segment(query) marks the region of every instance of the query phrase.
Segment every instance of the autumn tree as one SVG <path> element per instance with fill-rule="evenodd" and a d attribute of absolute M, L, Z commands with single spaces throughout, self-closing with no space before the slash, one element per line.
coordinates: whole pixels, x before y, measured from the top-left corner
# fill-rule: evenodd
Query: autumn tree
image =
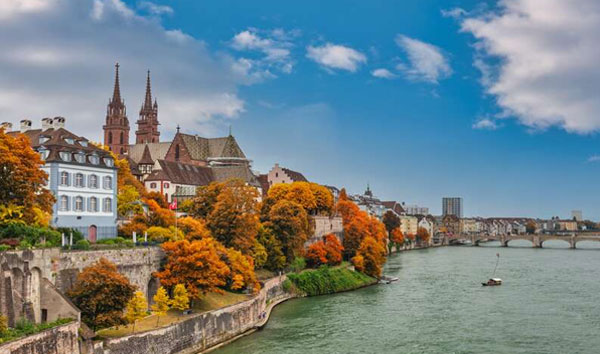
<path fill-rule="evenodd" d="M 82 312 L 81 316 L 83 321 L 95 331 L 100 328 L 110 327 L 116 325 L 125 324 L 122 314 L 127 304 L 134 294 L 135 288 L 126 277 L 117 272 L 117 268 L 114 264 L 104 258 L 100 258 L 98 262 L 84 269 L 78 276 L 73 288 L 66 293 L 71 298 L 73 302 Z"/>
<path fill-rule="evenodd" d="M 262 225 L 259 229 L 257 240 L 260 244 L 266 251 L 266 259 L 264 263 L 265 268 L 275 271 L 284 268 L 286 264 L 286 258 L 282 250 L 282 244 L 280 240 L 275 236 L 272 230 L 268 227 Z"/>
<path fill-rule="evenodd" d="M 430 235 L 428 230 L 423 227 L 418 227 L 416 236 L 420 243 L 428 244 L 430 239 Z"/>
<path fill-rule="evenodd" d="M 352 261 L 357 270 L 373 277 L 378 277 L 381 275 L 382 267 L 385 262 L 386 249 L 376 239 L 370 236 L 366 236 L 362 242 L 356 254 L 352 259 Z"/>
<path fill-rule="evenodd" d="M 148 200 L 152 200 L 156 202 L 160 208 L 167 209 L 169 205 L 165 197 L 162 193 L 156 191 L 146 192 L 145 198 L 148 202 Z"/>
<path fill-rule="evenodd" d="M 152 304 L 151 308 L 155 313 L 157 317 L 157 321 L 156 326 L 158 327 L 160 317 L 165 316 L 169 309 L 170 300 L 167 293 L 165 289 L 161 286 L 157 291 L 157 292 L 153 297 L 154 304 Z"/>
<path fill-rule="evenodd" d="M 142 319 L 146 316 L 147 310 L 147 303 L 146 299 L 141 291 L 136 291 L 133 296 L 127 304 L 125 317 L 130 325 L 132 322 L 133 326 L 132 330 L 135 334 L 135 326 L 138 320 Z"/>
<path fill-rule="evenodd" d="M 197 188 L 195 197 L 193 200 L 193 205 L 191 206 L 190 215 L 196 218 L 206 219 L 213 210 L 216 203 L 217 203 L 217 199 L 221 192 L 225 187 L 225 183 L 214 182 L 206 186 L 201 186 Z"/>
<path fill-rule="evenodd" d="M 255 275 L 253 259 L 249 256 L 243 254 L 239 251 L 232 248 L 228 248 L 226 253 L 227 263 L 231 271 L 231 272 L 228 278 L 228 285 L 231 290 L 240 290 L 246 288 L 253 288 L 254 291 L 258 291 L 260 287 Z"/>
<path fill-rule="evenodd" d="M 302 206 L 308 214 L 315 215 L 315 214 L 328 215 L 333 213 L 334 205 L 333 194 L 325 187 L 315 183 L 305 182 L 294 182 L 290 184 L 283 183 L 274 185 L 270 188 L 266 199 L 264 205 L 271 206 L 282 200 L 286 200 L 294 202 Z M 268 212 L 267 209 L 262 212 Z"/>
<path fill-rule="evenodd" d="M 537 224 L 533 220 L 529 220 L 526 224 L 526 232 L 529 234 L 534 234 L 537 228 Z"/>
<path fill-rule="evenodd" d="M 333 234 L 329 234 L 325 236 L 325 248 L 327 252 L 326 256 L 328 265 L 336 265 L 342 263 L 342 253 L 344 249 L 343 246 L 337 237 Z"/>
<path fill-rule="evenodd" d="M 178 310 L 183 311 L 188 310 L 190 301 L 185 285 L 181 284 L 176 284 L 173 292 L 173 296 L 170 302 L 171 307 Z"/>
<path fill-rule="evenodd" d="M 146 231 L 149 241 L 159 242 L 172 241 L 176 241 L 180 240 L 184 238 L 183 232 L 179 229 L 177 229 L 173 226 L 168 227 L 168 228 L 156 226 L 151 226 Z"/>
<path fill-rule="evenodd" d="M 286 260 L 286 264 L 291 263 L 296 257 L 301 255 L 306 241 L 312 232 L 307 213 L 301 205 L 295 202 L 286 200 L 281 200 L 274 205 L 271 209 L 268 216 L 268 220 L 265 224 L 266 227 L 270 228 L 275 236 L 281 244 L 281 250 Z"/>
<path fill-rule="evenodd" d="M 44 165 L 39 154 L 31 148 L 29 138 L 23 134 L 18 134 L 14 136 L 7 134 L 0 127 L 0 205 L 9 205 L 22 206 L 22 220 L 29 224 L 34 224 L 39 217 L 39 213 L 51 214 L 55 199 L 51 192 L 44 187 L 48 181 L 48 174 L 39 168 Z"/>
<path fill-rule="evenodd" d="M 210 232 L 206 226 L 206 223 L 201 219 L 196 219 L 188 216 L 177 219 L 178 229 L 182 231 L 185 236 L 185 238 L 191 241 L 194 240 L 199 240 L 211 236 Z"/>
<path fill-rule="evenodd" d="M 162 285 L 170 287 L 180 284 L 184 284 L 193 299 L 199 299 L 201 295 L 210 292 L 217 292 L 222 293 L 220 287 L 226 286 L 226 281 L 231 272 L 230 268 L 220 256 L 227 253 L 222 244 L 210 237 L 200 240 L 191 241 L 185 240 L 163 243 L 162 247 L 166 254 L 167 260 L 163 271 L 156 273 L 156 275 L 161 281 Z"/>
<path fill-rule="evenodd" d="M 131 215 L 142 214 L 143 212 L 143 208 L 140 202 L 140 194 L 134 186 L 129 185 L 125 185 L 119 192 L 117 198 L 117 209 L 119 216 L 123 217 L 127 217 Z"/>
<path fill-rule="evenodd" d="M 386 229 L 389 237 L 391 237 L 391 234 L 393 230 L 399 227 L 401 223 L 400 219 L 396 214 L 396 213 L 390 210 L 387 210 L 383 216 L 382 221 L 385 226 Z"/>
<path fill-rule="evenodd" d="M 314 212 L 320 215 L 329 215 L 333 214 L 334 206 L 334 199 L 333 195 L 330 190 L 326 187 L 315 183 L 309 183 L 309 187 L 315 199 L 316 205 Z"/>
<path fill-rule="evenodd" d="M 305 256 L 306 261 L 308 266 L 314 268 L 318 267 L 323 264 L 327 264 L 327 251 L 325 247 L 325 243 L 321 240 L 310 245 L 306 251 Z"/>
<path fill-rule="evenodd" d="M 226 182 L 217 197 L 213 209 L 206 218 L 207 226 L 213 237 L 227 247 L 234 248 L 250 256 L 259 227 L 258 206 L 258 191 L 253 187 L 246 185 L 242 180 L 234 179 Z"/>
<path fill-rule="evenodd" d="M 404 236 L 400 228 L 401 227 L 398 227 L 393 230 L 392 230 L 390 239 L 391 243 L 395 244 L 397 248 L 404 244 L 405 240 Z"/>

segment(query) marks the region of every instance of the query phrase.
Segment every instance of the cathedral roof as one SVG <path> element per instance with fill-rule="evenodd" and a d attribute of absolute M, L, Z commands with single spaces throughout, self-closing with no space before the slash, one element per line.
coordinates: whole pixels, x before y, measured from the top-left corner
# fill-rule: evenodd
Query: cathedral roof
<path fill-rule="evenodd" d="M 233 136 L 229 135 L 228 137 L 214 138 L 205 138 L 194 135 L 180 133 L 183 140 L 190 155 L 193 160 L 207 160 L 210 158 L 228 158 L 232 157 L 237 158 L 246 158 L 246 157 Z"/>
<path fill-rule="evenodd" d="M 129 150 L 128 155 L 132 160 L 139 164 L 143 158 L 146 147 L 148 148 L 152 161 L 160 160 L 164 159 L 169 149 L 171 142 L 160 142 L 158 143 L 135 144 L 129 146 Z"/>
<path fill-rule="evenodd" d="M 150 150 L 147 144 L 145 144 L 144 150 L 141 158 L 138 164 L 154 164 L 154 160 L 153 160 L 151 155 Z"/>

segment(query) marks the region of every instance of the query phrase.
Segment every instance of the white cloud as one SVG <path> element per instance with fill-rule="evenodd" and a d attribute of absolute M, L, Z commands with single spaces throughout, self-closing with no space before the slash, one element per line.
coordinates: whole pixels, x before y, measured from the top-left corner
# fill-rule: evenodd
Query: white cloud
<path fill-rule="evenodd" d="M 63 0 L 53 2 L 52 6 L 41 6 L 42 2 L 8 0 L 12 4 L 23 5 L 9 7 L 1 0 L 0 10 L 5 17 L 10 11 L 10 21 L 0 21 L 0 33 L 9 35 L 0 35 L 0 48 L 12 48 L 0 52 L 0 118 L 17 124 L 20 119 L 31 118 L 38 127 L 41 117 L 61 115 L 67 117 L 67 128 L 94 140 L 100 140 L 108 98 L 112 93 L 114 74 L 113 64 L 117 61 L 121 64 L 121 91 L 128 109 L 131 128 L 135 130 L 136 112 L 144 97 L 146 68 L 151 70 L 153 94 L 158 98 L 162 137 L 168 137 L 179 123 L 184 131 L 194 131 L 200 134 L 210 133 L 227 124 L 224 120 L 236 119 L 244 110 L 245 103 L 237 94 L 239 85 L 249 83 L 231 68 L 236 59 L 223 54 L 211 54 L 202 41 L 178 30 L 164 28 L 156 17 L 151 18 L 141 15 L 120 0 Z"/>
<path fill-rule="evenodd" d="M 323 66 L 323 67 L 331 69 L 340 69 L 354 72 L 358 69 L 360 65 L 367 62 L 367 57 L 360 52 L 352 48 L 341 45 L 338 45 L 330 43 L 326 43 L 325 45 L 319 46 L 307 46 L 307 57 Z"/>
<path fill-rule="evenodd" d="M 555 0 L 506 0 L 500 2 L 497 11 L 488 11 L 479 15 L 465 18 L 461 23 L 461 30 L 472 34 L 476 40 L 475 47 L 479 51 L 475 59 L 484 60 L 483 80 L 487 93 L 493 95 L 506 116 L 516 117 L 522 124 L 535 129 L 542 129 L 552 126 L 558 126 L 570 132 L 587 133 L 600 130 L 600 101 L 597 96 L 600 91 L 600 72 L 598 68 L 600 57 L 598 38 L 600 31 L 600 3 L 596 0 L 575 0 L 571 1 Z"/>
<path fill-rule="evenodd" d="M 480 119 L 472 125 L 473 130 L 474 129 L 483 130 L 495 130 L 499 128 L 499 127 L 496 122 L 496 121 L 489 118 L 483 118 L 481 119 Z"/>
<path fill-rule="evenodd" d="M 54 5 L 55 0 L 0 0 L 0 20 L 8 20 L 15 16 L 22 14 L 30 13 L 34 13 L 44 11 L 50 8 Z"/>
<path fill-rule="evenodd" d="M 240 63 L 246 68 L 244 71 L 248 79 L 253 82 L 260 79 L 276 77 L 272 72 L 275 70 L 287 74 L 291 73 L 294 65 L 294 61 L 291 56 L 291 50 L 294 45 L 292 40 L 299 35 L 299 31 L 286 31 L 282 29 L 277 29 L 270 31 L 261 30 L 254 28 L 250 28 L 236 34 L 232 39 L 230 44 L 233 49 L 250 53 L 257 52 L 262 55 L 258 58 L 254 59 L 244 58 L 239 58 L 237 62 L 233 64 L 236 71 L 240 72 Z"/>
<path fill-rule="evenodd" d="M 380 68 L 376 69 L 371 72 L 372 76 L 379 78 L 390 79 L 396 78 L 396 75 L 387 69 L 383 68 Z"/>
<path fill-rule="evenodd" d="M 590 156 L 587 160 L 589 162 L 599 162 L 600 160 L 600 155 L 594 155 Z"/>
<path fill-rule="evenodd" d="M 458 7 L 447 10 L 441 9 L 441 13 L 443 17 L 460 18 L 464 16 L 468 15 L 468 12 L 461 8 Z"/>
<path fill-rule="evenodd" d="M 397 69 L 402 72 L 410 79 L 416 81 L 423 81 L 433 83 L 438 83 L 438 81 L 451 75 L 452 71 L 447 59 L 442 52 L 440 48 L 428 43 L 402 35 L 397 35 L 395 40 L 397 45 L 405 51 L 408 62 L 398 64 Z"/>
<path fill-rule="evenodd" d="M 149 1 L 142 1 L 138 3 L 138 8 L 142 9 L 153 15 L 173 14 L 174 10 L 169 6 L 165 5 L 159 5 Z"/>

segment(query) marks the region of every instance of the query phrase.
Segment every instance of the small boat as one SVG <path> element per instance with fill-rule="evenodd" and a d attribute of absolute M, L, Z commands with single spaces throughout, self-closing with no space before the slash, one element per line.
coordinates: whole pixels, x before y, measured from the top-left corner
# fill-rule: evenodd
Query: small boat
<path fill-rule="evenodd" d="M 502 285 L 502 280 L 499 278 L 492 278 L 485 282 L 481 284 L 484 286 L 498 286 Z"/>
<path fill-rule="evenodd" d="M 391 283 L 399 280 L 398 278 L 394 277 L 382 276 L 379 280 L 380 283 L 390 284 Z"/>

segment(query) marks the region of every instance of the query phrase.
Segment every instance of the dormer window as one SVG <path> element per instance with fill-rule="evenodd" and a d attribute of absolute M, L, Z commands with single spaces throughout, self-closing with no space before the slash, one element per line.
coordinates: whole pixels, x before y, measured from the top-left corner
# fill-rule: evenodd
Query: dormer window
<path fill-rule="evenodd" d="M 73 140 L 75 139 L 69 138 L 65 138 L 64 141 L 68 144 L 73 145 L 75 141 Z"/>
<path fill-rule="evenodd" d="M 59 154 L 60 158 L 64 161 L 71 161 L 71 153 L 69 152 L 60 152 Z"/>
<path fill-rule="evenodd" d="M 88 142 L 86 141 L 80 140 L 82 141 L 78 141 L 78 142 L 81 146 L 86 147 L 88 146 Z"/>
<path fill-rule="evenodd" d="M 108 167 L 112 167 L 114 166 L 114 162 L 112 158 L 104 158 L 103 160 L 106 166 Z"/>
<path fill-rule="evenodd" d="M 42 144 L 48 141 L 49 139 L 50 141 L 50 138 L 46 136 L 40 136 L 39 139 L 39 144 Z"/>
<path fill-rule="evenodd" d="M 98 165 L 99 163 L 99 157 L 96 155 L 90 155 L 89 158 L 90 163 L 95 164 L 93 165 Z"/>
<path fill-rule="evenodd" d="M 39 151 L 40 157 L 42 160 L 46 160 L 49 155 L 50 151 L 44 148 L 41 148 Z"/>
<path fill-rule="evenodd" d="M 75 157 L 77 162 L 81 163 L 85 163 L 85 154 L 82 152 L 80 152 L 75 155 Z"/>

